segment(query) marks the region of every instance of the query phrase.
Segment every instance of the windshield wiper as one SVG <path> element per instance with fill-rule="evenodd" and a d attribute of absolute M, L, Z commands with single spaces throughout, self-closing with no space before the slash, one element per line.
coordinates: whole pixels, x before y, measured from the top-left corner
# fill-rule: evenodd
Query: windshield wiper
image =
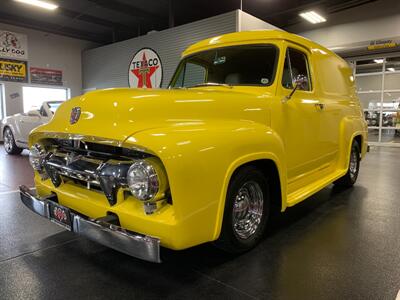
<path fill-rule="evenodd" d="M 192 88 L 206 86 L 221 86 L 226 87 L 231 89 L 232 87 L 232 85 L 221 83 L 205 82 L 206 83 L 201 83 L 191 86 L 187 87 L 190 88 Z"/>

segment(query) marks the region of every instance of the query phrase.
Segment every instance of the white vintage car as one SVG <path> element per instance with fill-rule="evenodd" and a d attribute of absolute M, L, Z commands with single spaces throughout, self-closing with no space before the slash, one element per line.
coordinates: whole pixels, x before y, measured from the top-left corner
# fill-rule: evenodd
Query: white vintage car
<path fill-rule="evenodd" d="M 28 137 L 30 132 L 35 128 L 50 121 L 56 110 L 63 101 L 45 101 L 40 108 L 31 110 L 26 113 L 21 113 L 10 116 L 3 119 L 0 126 L 0 137 L 3 136 L 5 151 L 9 154 L 20 154 L 22 150 L 28 147 Z"/>

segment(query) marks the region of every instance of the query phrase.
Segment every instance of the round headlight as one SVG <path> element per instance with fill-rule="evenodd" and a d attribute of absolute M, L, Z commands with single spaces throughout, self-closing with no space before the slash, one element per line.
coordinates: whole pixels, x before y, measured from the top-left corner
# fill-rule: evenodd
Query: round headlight
<path fill-rule="evenodd" d="M 154 200 L 162 187 L 166 185 L 162 182 L 165 181 L 158 167 L 154 164 L 146 160 L 138 160 L 132 164 L 128 171 L 127 176 L 127 180 L 128 186 L 133 196 L 142 201 Z"/>
<path fill-rule="evenodd" d="M 43 164 L 43 160 L 46 154 L 44 149 L 38 144 L 34 144 L 30 149 L 29 156 L 29 161 L 33 169 L 38 171 L 42 170 Z"/>
<path fill-rule="evenodd" d="M 130 167 L 127 174 L 127 180 L 128 186 L 133 196 L 138 199 L 144 201 L 157 201 L 163 199 L 165 196 L 169 187 L 167 176 L 167 174 L 162 163 L 158 158 L 154 157 L 150 157 L 142 160 L 138 160 L 133 163 Z"/>

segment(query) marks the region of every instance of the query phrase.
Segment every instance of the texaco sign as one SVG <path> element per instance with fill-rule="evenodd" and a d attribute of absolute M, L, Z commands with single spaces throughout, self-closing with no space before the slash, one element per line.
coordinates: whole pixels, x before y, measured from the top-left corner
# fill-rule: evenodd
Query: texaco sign
<path fill-rule="evenodd" d="M 136 53 L 130 63 L 129 70 L 129 86 L 133 88 L 160 88 L 162 81 L 162 66 L 161 61 L 157 53 L 153 50 L 149 48 L 143 48 Z"/>

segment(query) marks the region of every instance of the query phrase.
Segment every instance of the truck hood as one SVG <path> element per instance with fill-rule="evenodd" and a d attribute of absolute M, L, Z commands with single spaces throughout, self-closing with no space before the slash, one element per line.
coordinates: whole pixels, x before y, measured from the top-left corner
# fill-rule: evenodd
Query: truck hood
<path fill-rule="evenodd" d="M 38 128 L 34 133 L 47 132 L 59 132 L 100 137 L 124 142 L 128 137 L 144 130 L 167 127 L 180 128 L 189 126 L 202 127 L 217 121 L 233 121 L 266 122 L 267 115 L 266 110 L 266 99 L 273 95 L 263 88 L 263 94 L 260 93 L 260 88 L 255 88 L 250 92 L 241 88 L 215 87 L 205 88 L 163 90 L 161 89 L 109 89 L 91 92 L 76 98 L 71 99 L 60 106 L 51 122 Z M 79 120 L 74 124 L 70 124 L 71 111 L 75 107 L 80 107 L 81 111 Z"/>

